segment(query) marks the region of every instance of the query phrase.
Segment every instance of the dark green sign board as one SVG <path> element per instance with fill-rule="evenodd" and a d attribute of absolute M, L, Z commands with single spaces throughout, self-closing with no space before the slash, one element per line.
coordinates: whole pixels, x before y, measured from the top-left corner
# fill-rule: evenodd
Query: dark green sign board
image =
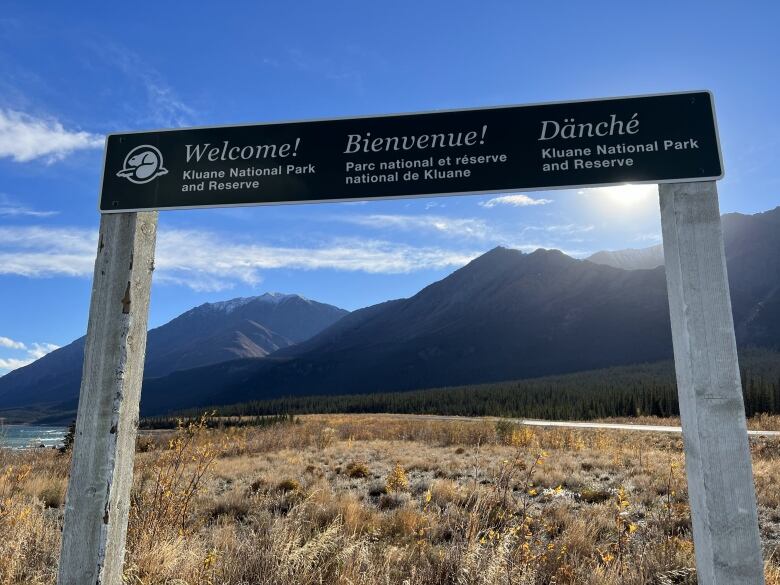
<path fill-rule="evenodd" d="M 723 175 L 712 95 L 704 91 L 660 95 L 355 118 L 123 133 L 108 135 L 100 203 L 100 212 L 372 199 L 380 198 L 542 190 L 633 183 L 656 183 L 717 180 Z"/>

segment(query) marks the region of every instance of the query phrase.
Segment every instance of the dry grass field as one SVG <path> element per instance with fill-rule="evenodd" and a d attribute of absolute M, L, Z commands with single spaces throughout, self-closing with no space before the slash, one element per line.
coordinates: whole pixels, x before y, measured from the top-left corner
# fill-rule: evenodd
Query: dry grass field
<path fill-rule="evenodd" d="M 307 416 L 271 427 L 210 430 L 195 422 L 175 432 L 154 432 L 139 438 L 129 531 L 125 581 L 130 584 L 293 585 L 575 584 L 590 585 L 696 583 L 680 436 L 657 433 L 530 428 L 485 421 L 432 421 L 392 415 Z M 0 451 L 0 584 L 54 584 L 69 458 L 49 449 L 22 452 Z M 780 439 L 752 438 L 752 445 L 768 584 L 780 585 Z M 758 423 L 778 429 L 779 418 L 766 418 Z"/>

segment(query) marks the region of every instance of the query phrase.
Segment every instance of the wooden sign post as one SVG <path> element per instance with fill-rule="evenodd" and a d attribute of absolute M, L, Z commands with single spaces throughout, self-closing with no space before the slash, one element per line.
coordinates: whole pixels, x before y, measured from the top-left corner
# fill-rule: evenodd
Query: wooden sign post
<path fill-rule="evenodd" d="M 639 183 L 659 183 L 666 272 L 699 585 L 764 585 L 755 495 L 715 183 L 723 174 L 712 97 L 707 91 L 652 96 L 276 124 L 168 130 L 110 135 L 107 141 L 100 206 L 101 223 L 59 570 L 58 585 L 121 585 L 146 339 L 147 319 L 158 209 L 190 208 L 517 191 Z"/>
<path fill-rule="evenodd" d="M 671 319 L 676 373 L 699 585 L 764 585 L 764 576 L 755 493 L 729 289 L 720 216 L 715 182 L 659 184 L 665 266 Z"/>
<path fill-rule="evenodd" d="M 58 580 L 58 585 L 121 585 L 140 398 L 147 334 L 147 321 L 157 228 L 157 212 L 106 214 L 101 217 L 98 249 L 94 275 L 72 462 L 67 493 Z"/>

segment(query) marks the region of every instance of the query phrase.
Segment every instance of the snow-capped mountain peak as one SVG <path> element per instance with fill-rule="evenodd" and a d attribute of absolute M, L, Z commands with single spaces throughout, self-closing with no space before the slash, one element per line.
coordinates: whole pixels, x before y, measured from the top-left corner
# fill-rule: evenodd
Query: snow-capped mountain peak
<path fill-rule="evenodd" d="M 290 294 L 275 292 L 267 292 L 260 296 L 248 297 L 241 297 L 223 301 L 207 304 L 211 309 L 229 314 L 238 309 L 252 302 L 258 301 L 273 304 L 278 304 L 286 300 L 297 298 L 308 302 L 309 300 L 297 294 Z"/>

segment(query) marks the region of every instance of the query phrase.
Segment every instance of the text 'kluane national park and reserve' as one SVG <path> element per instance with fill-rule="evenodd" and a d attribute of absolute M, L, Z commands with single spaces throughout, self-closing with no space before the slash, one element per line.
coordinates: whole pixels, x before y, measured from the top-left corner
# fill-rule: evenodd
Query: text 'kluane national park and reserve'
<path fill-rule="evenodd" d="M 101 212 L 158 209 L 289 203 L 473 193 L 503 192 L 644 182 L 714 181 L 723 175 L 712 97 L 707 91 L 652 96 L 343 119 L 115 134 L 108 137 L 100 205 Z"/>

